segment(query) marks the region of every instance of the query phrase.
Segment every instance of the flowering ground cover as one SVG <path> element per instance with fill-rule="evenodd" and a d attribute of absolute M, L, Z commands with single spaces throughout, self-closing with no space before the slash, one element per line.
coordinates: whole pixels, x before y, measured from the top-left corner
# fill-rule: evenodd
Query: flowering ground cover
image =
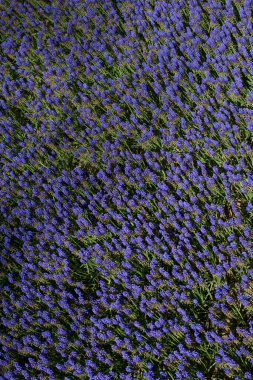
<path fill-rule="evenodd" d="M 68 380 L 75 379 L 108 380 L 253 379 L 253 139 L 253 4 L 251 0 L 12 0 L 0 0 L 0 350 L 0 380 Z"/>

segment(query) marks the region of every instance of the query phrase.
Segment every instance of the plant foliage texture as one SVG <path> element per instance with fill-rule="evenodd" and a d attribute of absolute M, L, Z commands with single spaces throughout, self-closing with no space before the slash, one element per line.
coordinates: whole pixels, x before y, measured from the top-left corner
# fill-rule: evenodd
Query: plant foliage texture
<path fill-rule="evenodd" d="M 198 380 L 253 380 L 253 143 L 253 2 L 248 0 L 0 0 L 0 340 L 0 380 Z"/>

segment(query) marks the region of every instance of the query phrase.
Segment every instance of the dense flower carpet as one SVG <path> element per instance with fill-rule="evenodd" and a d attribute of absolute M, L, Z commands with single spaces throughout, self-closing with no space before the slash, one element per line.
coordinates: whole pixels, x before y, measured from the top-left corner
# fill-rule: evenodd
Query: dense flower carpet
<path fill-rule="evenodd" d="M 244 0 L 0 0 L 0 380 L 199 380 L 253 380 L 253 58 L 253 1 Z"/>

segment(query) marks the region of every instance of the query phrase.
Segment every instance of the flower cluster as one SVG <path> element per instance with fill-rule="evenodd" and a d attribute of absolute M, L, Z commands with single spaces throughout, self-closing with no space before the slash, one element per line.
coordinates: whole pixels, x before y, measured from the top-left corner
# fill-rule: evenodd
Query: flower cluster
<path fill-rule="evenodd" d="M 253 121 L 253 37 L 252 0 L 210 0 L 44 0 L 10 1 L 0 0 L 0 252 L 0 379 L 55 380 L 65 379 L 122 380 L 252 379 L 253 351 L 253 147 L 252 143 Z"/>

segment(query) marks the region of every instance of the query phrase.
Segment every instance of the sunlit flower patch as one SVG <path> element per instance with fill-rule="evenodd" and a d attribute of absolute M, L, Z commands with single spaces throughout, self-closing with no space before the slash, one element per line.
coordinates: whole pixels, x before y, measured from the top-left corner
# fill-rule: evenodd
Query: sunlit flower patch
<path fill-rule="evenodd" d="M 6 380 L 87 380 L 198 380 L 253 379 L 253 150 L 253 1 L 147 0 L 26 0 L 0 0 L 0 302 L 0 380 Z"/>

